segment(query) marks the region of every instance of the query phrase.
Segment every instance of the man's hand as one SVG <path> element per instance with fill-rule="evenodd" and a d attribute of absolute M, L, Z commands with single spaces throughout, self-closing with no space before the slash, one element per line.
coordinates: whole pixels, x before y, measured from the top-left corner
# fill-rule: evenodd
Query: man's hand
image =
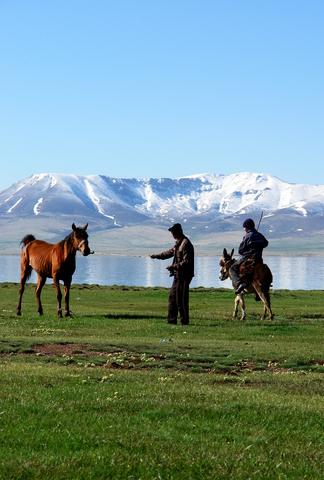
<path fill-rule="evenodd" d="M 172 265 L 170 265 L 166 267 L 167 270 L 171 272 L 175 271 L 174 270 L 174 266 Z"/>
<path fill-rule="evenodd" d="M 153 254 L 148 256 L 150 256 L 150 258 L 154 259 L 157 257 L 155 256 L 157 255 Z"/>

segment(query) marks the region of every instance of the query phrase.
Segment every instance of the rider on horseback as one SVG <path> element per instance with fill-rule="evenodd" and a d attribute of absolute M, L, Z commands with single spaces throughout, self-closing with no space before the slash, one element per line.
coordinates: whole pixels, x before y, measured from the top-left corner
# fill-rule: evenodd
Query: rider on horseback
<path fill-rule="evenodd" d="M 241 278 L 239 273 L 241 265 L 248 259 L 254 256 L 254 263 L 262 262 L 262 252 L 264 247 L 265 249 L 268 245 L 268 240 L 260 233 L 255 229 L 255 224 L 252 219 L 248 218 L 243 222 L 243 227 L 246 233 L 242 241 L 239 246 L 238 253 L 242 256 L 234 263 L 230 269 L 231 278 L 236 288 L 235 293 L 238 294 L 242 292 L 247 286 L 247 284 Z"/>

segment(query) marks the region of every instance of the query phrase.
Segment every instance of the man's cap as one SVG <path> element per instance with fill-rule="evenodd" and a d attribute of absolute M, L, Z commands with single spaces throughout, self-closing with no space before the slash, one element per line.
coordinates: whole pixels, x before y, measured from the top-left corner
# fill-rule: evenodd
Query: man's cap
<path fill-rule="evenodd" d="M 173 225 L 168 229 L 170 232 L 178 233 L 182 233 L 182 227 L 180 223 L 177 223 Z"/>
<path fill-rule="evenodd" d="M 253 220 L 254 219 L 249 218 L 245 220 L 243 224 L 243 228 L 247 228 L 250 229 L 255 228 L 255 224 Z"/>

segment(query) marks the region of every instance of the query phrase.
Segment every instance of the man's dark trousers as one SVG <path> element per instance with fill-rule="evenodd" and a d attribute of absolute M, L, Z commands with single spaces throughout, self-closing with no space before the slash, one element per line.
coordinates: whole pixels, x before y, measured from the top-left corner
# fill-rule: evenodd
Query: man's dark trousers
<path fill-rule="evenodd" d="M 170 291 L 169 298 L 168 319 L 168 323 L 175 324 L 177 323 L 178 311 L 180 315 L 180 321 L 183 326 L 189 323 L 189 285 L 191 280 L 174 278 L 174 280 Z"/>

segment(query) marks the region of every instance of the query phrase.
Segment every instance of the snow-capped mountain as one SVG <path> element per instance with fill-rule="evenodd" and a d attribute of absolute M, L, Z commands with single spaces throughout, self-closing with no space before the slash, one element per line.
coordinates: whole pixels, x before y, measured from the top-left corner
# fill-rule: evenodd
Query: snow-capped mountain
<path fill-rule="evenodd" d="M 241 228 L 242 217 L 251 216 L 257 221 L 262 210 L 264 214 L 263 227 L 269 232 L 287 232 L 290 228 L 301 232 L 305 229 L 316 228 L 322 223 L 322 215 L 324 211 L 324 185 L 290 184 L 268 174 L 244 173 L 230 175 L 212 174 L 203 174 L 173 179 L 169 178 L 153 179 L 115 178 L 99 175 L 82 176 L 78 175 L 48 174 L 37 174 L 17 182 L 7 189 L 0 192 L 0 221 L 2 226 L 23 219 L 52 219 L 53 229 L 57 221 L 67 216 L 73 220 L 76 216 L 91 221 L 92 226 L 98 230 L 102 229 L 124 227 L 137 224 L 169 224 L 176 221 L 185 222 L 192 228 L 201 225 L 212 228 L 216 231 L 223 231 Z"/>

